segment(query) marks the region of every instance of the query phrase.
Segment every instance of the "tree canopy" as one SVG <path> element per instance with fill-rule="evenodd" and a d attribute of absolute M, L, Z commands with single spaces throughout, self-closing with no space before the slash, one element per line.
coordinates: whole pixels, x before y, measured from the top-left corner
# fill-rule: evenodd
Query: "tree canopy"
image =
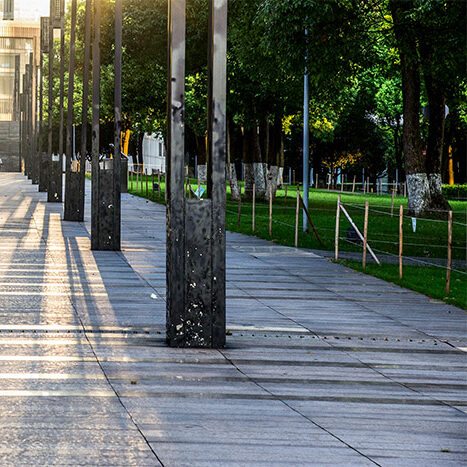
<path fill-rule="evenodd" d="M 427 197 L 422 205 L 412 207 L 415 212 L 434 206 L 443 207 L 436 191 L 436 180 L 447 179 L 445 160 L 450 146 L 461 165 L 465 155 L 465 132 L 467 128 L 467 106 L 465 2 L 431 0 L 229 0 L 228 58 L 228 109 L 230 156 L 234 167 L 243 161 L 246 168 L 261 163 L 264 167 L 263 181 L 252 178 L 258 189 L 271 175 L 271 167 L 294 167 L 299 173 L 301 165 L 303 106 L 303 75 L 307 68 L 310 81 L 310 138 L 312 166 L 322 179 L 328 171 L 344 170 L 349 175 L 360 174 L 363 167 L 374 178 L 387 174 L 394 180 L 396 168 L 401 182 L 407 173 L 410 191 L 412 178 L 425 173 Z M 136 135 L 146 132 L 165 135 L 167 74 L 167 0 L 124 0 L 123 71 L 123 125 Z M 206 126 L 207 6 L 204 0 L 187 0 L 187 47 L 186 110 L 187 152 L 196 153 L 202 164 Z M 102 25 L 102 125 L 110 124 L 113 117 L 113 0 L 103 0 Z M 84 0 L 78 0 L 77 60 L 75 86 L 75 120 L 80 122 L 83 58 L 84 16 Z M 56 44 L 56 69 L 54 87 L 58 90 L 58 48 Z M 422 118 L 422 110 L 428 104 L 429 118 Z M 449 107 L 449 117 L 444 118 L 444 104 Z M 463 176 L 459 168 L 459 182 Z"/>

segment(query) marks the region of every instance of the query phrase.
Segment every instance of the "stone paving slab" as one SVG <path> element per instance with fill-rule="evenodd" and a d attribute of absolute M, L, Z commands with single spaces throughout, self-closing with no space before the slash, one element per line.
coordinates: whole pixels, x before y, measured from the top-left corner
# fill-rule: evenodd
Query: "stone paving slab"
<path fill-rule="evenodd" d="M 227 234 L 227 346 L 224 350 L 172 349 L 165 346 L 165 208 L 130 195 L 123 195 L 122 252 L 90 252 L 89 182 L 85 223 L 63 222 L 61 204 L 46 203 L 46 197 L 21 175 L 1 173 L 0 182 L 0 465 L 164 465 L 169 466 L 270 465 L 428 465 L 465 465 L 467 429 L 466 418 L 466 319 L 464 311 L 402 288 L 331 263 L 317 252 L 289 248 L 239 234 Z"/>

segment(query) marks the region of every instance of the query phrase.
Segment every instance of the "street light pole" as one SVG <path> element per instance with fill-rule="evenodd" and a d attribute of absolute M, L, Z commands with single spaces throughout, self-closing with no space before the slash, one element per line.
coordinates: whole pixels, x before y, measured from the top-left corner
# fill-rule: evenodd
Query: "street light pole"
<path fill-rule="evenodd" d="M 309 86 L 308 63 L 308 49 L 305 58 L 304 90 L 304 104 L 303 111 L 304 115 L 303 128 L 303 202 L 304 206 L 303 213 L 303 232 L 308 232 L 308 217 L 304 209 L 308 210 L 309 192 Z M 306 30 L 305 35 L 308 43 L 308 30 Z"/>

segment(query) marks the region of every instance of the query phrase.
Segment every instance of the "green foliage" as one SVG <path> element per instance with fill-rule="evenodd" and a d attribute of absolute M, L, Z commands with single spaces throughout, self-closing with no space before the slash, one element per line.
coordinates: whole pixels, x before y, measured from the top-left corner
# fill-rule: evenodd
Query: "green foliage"
<path fill-rule="evenodd" d="M 388 7 L 389 1 L 324 0 L 229 0 L 228 59 L 228 119 L 234 123 L 231 138 L 241 138 L 240 127 L 257 127 L 261 123 L 282 120 L 287 164 L 299 170 L 301 155 L 303 110 L 303 74 L 307 66 L 310 78 L 310 132 L 315 168 L 324 160 L 329 163 L 351 155 L 362 154 L 354 169 L 367 168 L 373 174 L 381 173 L 385 166 L 402 168 L 402 85 L 400 75 L 400 60 L 393 33 L 393 21 Z M 123 32 L 123 127 L 137 133 L 154 132 L 164 136 L 166 131 L 167 47 L 167 0 L 125 0 Z M 413 6 L 406 15 L 407 27 L 414 28 L 421 37 L 430 37 L 435 45 L 434 59 L 429 64 L 445 82 L 450 115 L 446 124 L 446 133 L 451 140 L 462 144 L 461 136 L 467 127 L 467 88 L 465 76 L 465 31 L 459 18 L 465 17 L 465 2 L 446 2 L 435 0 L 413 0 Z M 186 117 L 187 145 L 192 144 L 193 136 L 201 137 L 206 131 L 207 4 L 206 0 L 187 0 L 186 85 Z M 113 16 L 114 0 L 102 0 L 101 87 L 101 122 L 110 125 L 113 119 Z M 84 0 L 78 0 L 75 88 L 75 123 L 81 122 L 81 101 L 84 49 Z M 54 68 L 54 124 L 58 126 L 58 41 L 56 41 Z M 233 163 L 241 157 L 241 141 L 233 141 L 237 149 L 232 152 Z M 67 9 L 66 45 L 69 38 L 70 13 Z M 65 53 L 68 69 L 68 44 Z M 88 121 L 92 113 L 89 105 Z"/>
<path fill-rule="evenodd" d="M 443 195 L 444 195 L 449 199 L 456 200 L 454 199 L 459 199 L 466 200 L 467 198 L 467 185 L 443 185 L 442 188 Z"/>

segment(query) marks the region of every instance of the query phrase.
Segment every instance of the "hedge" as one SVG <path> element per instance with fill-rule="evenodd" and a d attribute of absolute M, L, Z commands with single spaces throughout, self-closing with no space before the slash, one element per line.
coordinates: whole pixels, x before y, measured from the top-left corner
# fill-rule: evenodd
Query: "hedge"
<path fill-rule="evenodd" d="M 463 199 L 467 199 L 467 185 L 463 184 L 465 185 L 443 185 L 442 188 L 442 192 L 444 196 L 448 199 L 456 200 Z"/>

